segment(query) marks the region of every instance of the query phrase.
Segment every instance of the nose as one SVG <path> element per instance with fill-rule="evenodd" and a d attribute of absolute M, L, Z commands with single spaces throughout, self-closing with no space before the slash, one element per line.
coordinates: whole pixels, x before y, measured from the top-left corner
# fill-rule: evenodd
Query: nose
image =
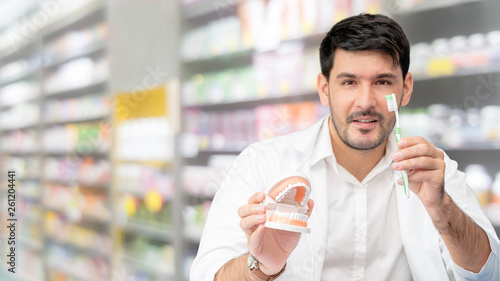
<path fill-rule="evenodd" d="M 359 87 L 358 92 L 356 98 L 356 107 L 362 110 L 367 110 L 376 106 L 376 94 L 375 92 L 370 85 L 361 85 L 363 86 Z"/>

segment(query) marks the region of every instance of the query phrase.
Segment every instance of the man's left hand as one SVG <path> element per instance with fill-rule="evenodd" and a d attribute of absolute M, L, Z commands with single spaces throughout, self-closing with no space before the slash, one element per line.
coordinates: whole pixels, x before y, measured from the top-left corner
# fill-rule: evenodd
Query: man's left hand
<path fill-rule="evenodd" d="M 396 161 L 392 164 L 393 170 L 407 170 L 408 174 L 408 178 L 410 185 L 410 190 L 414 192 L 420 199 L 426 208 L 438 208 L 442 202 L 444 195 L 444 184 L 445 170 L 444 153 L 422 137 L 407 137 L 402 139 L 397 143 L 401 150 L 395 151 L 392 158 Z M 402 178 L 397 182 L 402 185 Z"/>

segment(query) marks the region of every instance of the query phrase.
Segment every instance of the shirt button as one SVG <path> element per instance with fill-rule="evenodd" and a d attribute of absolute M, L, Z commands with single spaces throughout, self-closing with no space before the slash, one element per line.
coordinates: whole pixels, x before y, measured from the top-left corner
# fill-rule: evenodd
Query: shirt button
<path fill-rule="evenodd" d="M 365 236 L 366 234 L 366 229 L 362 227 L 361 227 L 357 229 L 357 234 L 361 236 Z"/>
<path fill-rule="evenodd" d="M 354 280 L 358 281 L 363 280 L 364 276 L 362 273 L 356 273 L 352 275 L 353 279 Z"/>
<path fill-rule="evenodd" d="M 361 193 L 365 191 L 365 187 L 361 185 L 357 186 L 356 185 L 355 191 L 359 193 Z"/>

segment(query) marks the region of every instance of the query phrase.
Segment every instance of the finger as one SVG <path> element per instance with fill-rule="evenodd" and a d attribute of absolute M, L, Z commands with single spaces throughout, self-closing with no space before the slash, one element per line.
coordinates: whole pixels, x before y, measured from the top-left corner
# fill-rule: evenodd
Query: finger
<path fill-rule="evenodd" d="M 444 159 L 444 153 L 440 150 L 430 143 L 426 142 L 427 143 L 421 143 L 415 144 L 411 146 L 407 146 L 404 148 L 393 153 L 393 158 L 395 161 L 399 161 L 413 158 L 421 156 L 427 156 L 435 158 Z"/>
<path fill-rule="evenodd" d="M 255 230 L 259 226 L 264 224 L 266 220 L 266 215 L 252 215 L 241 219 L 240 224 L 241 229 L 244 231 L 248 238 Z"/>
<path fill-rule="evenodd" d="M 247 246 L 249 251 L 251 252 L 255 252 L 255 248 L 256 249 L 259 247 L 262 236 L 264 232 L 264 225 L 259 225 L 251 234 L 250 236 L 249 234 Z"/>
<path fill-rule="evenodd" d="M 314 207 L 314 201 L 311 199 L 309 199 L 307 203 L 308 207 L 308 212 L 306 214 L 309 218 L 311 214 Z"/>
<path fill-rule="evenodd" d="M 438 171 L 418 170 L 408 175 L 408 181 L 411 183 L 429 183 L 437 185 L 444 185 L 444 175 Z M 401 179 L 401 183 L 402 185 L 402 181 Z M 399 179 L 398 182 L 399 184 Z"/>
<path fill-rule="evenodd" d="M 257 192 L 250 197 L 248 201 L 249 204 L 258 204 L 264 201 L 265 197 L 265 193 L 261 192 Z"/>
<path fill-rule="evenodd" d="M 238 215 L 242 218 L 252 215 L 260 214 L 264 214 L 266 211 L 266 207 L 262 204 L 252 204 L 248 205 L 245 205 L 241 206 L 238 210 Z"/>
<path fill-rule="evenodd" d="M 442 160 L 430 157 L 424 156 L 399 161 L 392 164 L 393 169 L 397 171 L 402 170 L 409 170 L 413 169 L 415 170 L 419 169 L 428 170 L 444 170 L 446 164 Z"/>

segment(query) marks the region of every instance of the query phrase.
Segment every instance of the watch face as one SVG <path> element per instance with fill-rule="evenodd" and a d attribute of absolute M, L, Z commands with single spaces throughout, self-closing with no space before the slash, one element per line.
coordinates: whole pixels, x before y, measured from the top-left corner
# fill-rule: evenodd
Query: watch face
<path fill-rule="evenodd" d="M 255 260 L 255 259 L 249 252 L 247 262 L 247 266 L 250 268 L 254 262 Z"/>

